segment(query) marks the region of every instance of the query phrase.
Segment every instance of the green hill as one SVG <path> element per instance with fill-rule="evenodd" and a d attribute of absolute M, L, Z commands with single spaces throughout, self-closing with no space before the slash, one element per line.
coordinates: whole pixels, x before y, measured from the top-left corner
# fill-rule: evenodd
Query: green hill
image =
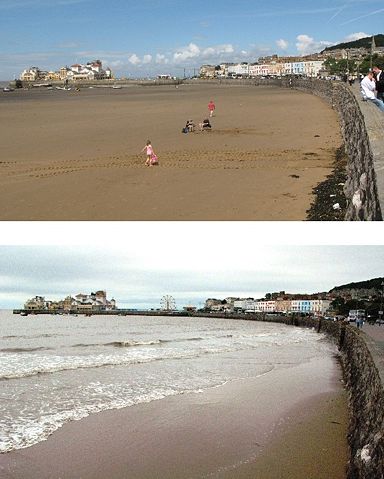
<path fill-rule="evenodd" d="M 339 286 L 333 288 L 332 291 L 338 291 L 352 289 L 371 289 L 373 288 L 380 291 L 382 290 L 382 288 L 381 284 L 384 280 L 383 276 L 378 278 L 376 278 L 364 281 L 359 282 L 355 282 Z"/>
<path fill-rule="evenodd" d="M 320 53 L 328 52 L 339 49 L 363 48 L 371 49 L 372 37 L 366 37 L 358 40 L 345 43 L 341 43 L 333 46 L 328 47 Z M 374 36 L 375 40 L 376 47 L 384 47 L 384 34 L 378 34 Z"/>

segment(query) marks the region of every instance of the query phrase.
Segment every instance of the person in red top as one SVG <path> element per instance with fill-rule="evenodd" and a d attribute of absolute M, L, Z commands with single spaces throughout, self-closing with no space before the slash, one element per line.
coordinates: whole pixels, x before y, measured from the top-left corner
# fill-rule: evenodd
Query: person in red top
<path fill-rule="evenodd" d="M 208 105 L 209 115 L 211 118 L 213 115 L 213 113 L 215 109 L 215 105 L 213 101 L 211 99 Z"/>

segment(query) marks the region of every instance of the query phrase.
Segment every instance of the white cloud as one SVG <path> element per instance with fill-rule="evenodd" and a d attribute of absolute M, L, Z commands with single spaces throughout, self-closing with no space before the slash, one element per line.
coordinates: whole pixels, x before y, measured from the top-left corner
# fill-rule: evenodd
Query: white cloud
<path fill-rule="evenodd" d="M 201 53 L 201 51 L 199 47 L 195 44 L 194 43 L 190 43 L 189 45 L 185 47 L 181 47 L 179 50 L 175 52 L 173 56 L 173 60 L 177 63 L 194 58 L 199 57 Z"/>
<path fill-rule="evenodd" d="M 231 55 L 235 52 L 233 45 L 229 44 L 222 44 L 214 46 L 210 46 L 205 48 L 201 48 L 196 44 L 191 42 L 190 44 L 184 47 L 180 47 L 173 55 L 172 59 L 175 64 L 182 63 L 186 61 L 193 60 L 197 61 L 202 58 L 205 61 L 210 60 L 216 62 L 222 59 L 226 56 Z"/>
<path fill-rule="evenodd" d="M 370 37 L 372 35 L 361 32 L 356 32 L 358 33 L 353 33 L 349 35 L 344 38 L 343 42 L 350 42 L 358 40 L 362 38 Z"/>
<path fill-rule="evenodd" d="M 128 59 L 129 62 L 133 65 L 139 65 L 141 63 L 140 59 L 136 54 L 132 54 Z"/>
<path fill-rule="evenodd" d="M 155 61 L 158 64 L 167 64 L 169 61 L 167 57 L 163 54 L 156 54 Z"/>
<path fill-rule="evenodd" d="M 215 53 L 215 49 L 212 47 L 208 47 L 210 48 L 206 48 L 203 53 L 203 56 L 209 56 L 207 57 L 214 55 Z"/>
<path fill-rule="evenodd" d="M 146 54 L 141 58 L 136 54 L 134 53 L 129 56 L 128 60 L 130 64 L 136 66 L 147 65 L 151 63 L 153 58 L 152 55 L 148 54 Z"/>
<path fill-rule="evenodd" d="M 207 58 L 211 57 L 211 58 L 220 56 L 224 54 L 229 54 L 234 52 L 234 47 L 230 44 L 222 44 L 224 45 L 220 45 L 206 48 L 202 51 L 202 57 Z"/>
<path fill-rule="evenodd" d="M 303 55 L 318 52 L 329 46 L 331 46 L 335 44 L 335 42 L 326 41 L 324 40 L 318 41 L 311 37 L 305 34 L 301 34 L 297 36 L 297 41 L 296 46 L 299 53 Z M 349 42 L 368 37 L 371 35 L 363 32 L 356 32 L 348 35 L 343 39 L 336 43 L 345 42 Z"/>
<path fill-rule="evenodd" d="M 152 59 L 152 55 L 146 54 L 143 58 L 142 63 L 145 64 L 151 63 Z"/>
<path fill-rule="evenodd" d="M 305 34 L 301 34 L 297 36 L 297 41 L 296 46 L 298 51 L 301 55 L 305 55 L 313 53 L 318 52 L 329 46 L 333 45 L 333 43 L 328 41 L 316 41 L 311 37 Z"/>
<path fill-rule="evenodd" d="M 286 40 L 282 39 L 280 39 L 276 41 L 276 45 L 282 50 L 284 50 L 284 51 L 288 49 L 289 44 Z"/>

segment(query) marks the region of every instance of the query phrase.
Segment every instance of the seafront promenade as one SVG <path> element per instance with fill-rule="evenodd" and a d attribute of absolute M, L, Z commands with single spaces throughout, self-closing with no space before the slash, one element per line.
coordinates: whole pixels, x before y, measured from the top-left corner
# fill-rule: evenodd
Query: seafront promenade
<path fill-rule="evenodd" d="M 382 349 L 384 355 L 384 326 L 375 326 L 367 324 L 365 324 L 363 328 L 363 332 L 367 335 L 374 340 L 378 348 Z"/>

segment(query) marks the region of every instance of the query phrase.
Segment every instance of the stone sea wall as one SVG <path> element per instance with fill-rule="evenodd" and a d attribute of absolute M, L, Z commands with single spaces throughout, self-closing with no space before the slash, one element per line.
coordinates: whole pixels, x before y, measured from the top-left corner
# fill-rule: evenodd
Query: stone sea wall
<path fill-rule="evenodd" d="M 374 341 L 353 326 L 338 322 L 314 319 L 309 317 L 267 315 L 259 313 L 254 315 L 226 315 L 233 318 L 282 323 L 298 327 L 312 328 L 319 332 L 326 333 L 338 345 L 343 367 L 345 384 L 349 395 L 350 419 L 348 433 L 348 441 L 350 452 L 347 473 L 347 479 L 384 479 L 384 352 L 380 351 Z M 210 314 L 214 317 L 225 317 L 225 314 Z"/>
<path fill-rule="evenodd" d="M 348 178 L 344 187 L 344 191 L 347 201 L 347 208 L 345 220 L 355 220 L 359 221 L 366 220 L 383 220 L 384 202 L 384 150 L 383 129 L 384 115 L 376 106 L 368 102 L 363 102 L 360 96 L 357 85 L 352 88 L 344 83 L 325 80 L 297 78 L 285 78 L 273 80 L 257 80 L 256 84 L 264 86 L 267 82 L 272 85 L 296 89 L 314 94 L 324 99 L 338 112 L 343 139 L 348 159 L 347 174 Z"/>
<path fill-rule="evenodd" d="M 339 323 L 326 320 L 318 320 L 307 318 L 294 317 L 277 319 L 278 321 L 297 326 L 314 328 L 319 332 L 324 332 L 330 335 L 338 345 L 340 351 L 343 366 L 345 383 L 349 394 L 350 420 L 348 434 L 348 441 L 350 452 L 347 475 L 348 479 L 384 479 L 384 473 L 384 354 L 377 347 L 373 340 L 357 329 L 344 323 Z"/>
<path fill-rule="evenodd" d="M 298 326 L 311 327 L 328 334 L 337 342 L 341 355 L 343 366 L 345 383 L 349 394 L 350 418 L 348 434 L 348 442 L 350 450 L 350 456 L 347 475 L 348 479 L 384 479 L 384 473 L 384 354 L 378 348 L 374 341 L 357 329 L 344 323 L 338 323 L 326 320 L 319 321 L 308 318 L 298 318 L 287 321 Z"/>
<path fill-rule="evenodd" d="M 344 373 L 347 386 L 350 393 L 350 404 L 351 416 L 348 437 L 351 455 L 348 474 L 348 479 L 384 479 L 384 394 L 383 390 L 384 370 L 384 360 L 373 341 L 368 338 L 355 329 L 346 328 L 344 341 L 341 349 L 344 357 Z"/>
<path fill-rule="evenodd" d="M 338 113 L 346 153 L 349 159 L 347 169 L 347 180 L 344 187 L 344 191 L 347 201 L 345 220 L 361 221 L 368 220 L 372 221 L 383 220 L 384 208 L 384 145 L 383 132 L 384 114 L 374 105 L 369 102 L 362 102 L 358 84 L 354 85 L 352 88 L 343 82 L 305 78 L 284 77 L 279 79 L 216 80 L 219 84 L 228 85 L 237 84 L 291 88 L 316 95 L 328 102 Z"/>

